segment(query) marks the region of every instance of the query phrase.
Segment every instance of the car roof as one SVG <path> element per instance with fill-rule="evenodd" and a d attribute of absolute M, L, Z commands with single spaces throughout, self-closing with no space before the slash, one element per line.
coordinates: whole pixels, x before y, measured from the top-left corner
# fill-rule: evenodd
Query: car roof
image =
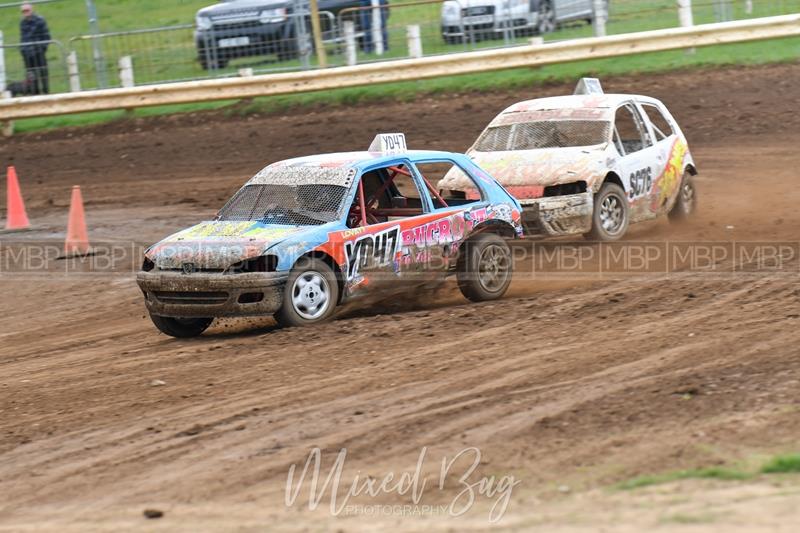
<path fill-rule="evenodd" d="M 414 161 L 436 158 L 454 159 L 463 156 L 463 154 L 442 151 L 422 150 L 410 150 L 405 152 L 390 154 L 385 154 L 378 152 L 361 151 L 320 154 L 289 159 L 273 163 L 265 168 L 273 168 L 303 166 L 315 166 L 331 168 L 351 168 L 360 169 L 377 164 L 394 161 L 398 159 L 408 159 Z"/>
<path fill-rule="evenodd" d="M 589 95 L 573 95 L 539 98 L 515 103 L 504 110 L 501 114 L 521 112 L 539 111 L 584 109 L 597 111 L 598 118 L 612 115 L 615 109 L 625 102 L 632 100 L 647 103 L 661 104 L 658 100 L 647 96 L 627 94 L 593 94 Z"/>
<path fill-rule="evenodd" d="M 467 157 L 462 154 L 440 151 L 413 150 L 392 154 L 365 151 L 322 154 L 296 158 L 275 162 L 263 168 L 244 185 L 268 184 L 284 184 L 289 185 L 299 183 L 321 185 L 332 185 L 348 187 L 354 183 L 353 179 L 358 172 L 372 166 L 388 165 L 402 159 L 407 159 L 413 162 L 435 159 L 445 159 L 456 160 Z"/>

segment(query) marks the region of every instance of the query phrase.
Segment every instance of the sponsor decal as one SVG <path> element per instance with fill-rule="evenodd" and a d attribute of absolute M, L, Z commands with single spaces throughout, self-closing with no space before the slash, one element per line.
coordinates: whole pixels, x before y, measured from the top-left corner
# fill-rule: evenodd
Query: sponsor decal
<path fill-rule="evenodd" d="M 245 237 L 254 238 L 262 240 L 274 240 L 284 238 L 298 231 L 298 228 L 282 228 L 266 227 L 260 226 L 258 222 L 248 221 L 219 221 L 215 222 L 207 222 L 201 223 L 178 234 L 177 239 L 180 240 L 188 238 L 237 237 Z"/>
<path fill-rule="evenodd" d="M 360 226 L 362 227 L 353 228 L 345 230 L 341 233 L 341 237 L 345 240 L 356 236 L 366 232 L 366 227 Z"/>
<path fill-rule="evenodd" d="M 399 251 L 400 239 L 400 226 L 395 226 L 372 234 L 365 234 L 352 241 L 345 242 L 344 247 L 348 281 L 356 281 L 362 277 L 361 272 L 367 269 L 384 268 L 395 264 L 395 258 Z"/>
<path fill-rule="evenodd" d="M 655 211 L 674 195 L 678 188 L 683 174 L 685 156 L 688 150 L 687 144 L 682 139 L 678 138 L 674 142 L 669 159 L 662 175 L 656 180 L 655 185 L 658 189 L 659 193 L 654 199 L 651 209 Z"/>

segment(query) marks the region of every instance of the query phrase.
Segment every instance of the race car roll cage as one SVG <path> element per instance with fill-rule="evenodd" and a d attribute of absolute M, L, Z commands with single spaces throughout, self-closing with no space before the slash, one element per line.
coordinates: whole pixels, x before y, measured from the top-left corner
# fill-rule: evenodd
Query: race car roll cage
<path fill-rule="evenodd" d="M 353 203 L 348 214 L 347 221 L 359 219 L 359 223 L 356 227 L 367 226 L 371 224 L 381 223 L 378 217 L 409 217 L 423 214 L 424 210 L 412 208 L 393 207 L 389 208 L 373 207 L 375 203 L 389 188 L 393 184 L 396 177 L 400 175 L 414 178 L 413 174 L 400 165 L 386 166 L 389 176 L 369 198 L 365 199 L 363 180 L 363 174 L 359 180 L 357 196 L 358 204 Z M 426 177 L 420 172 L 419 174 L 429 192 L 435 200 L 441 203 L 441 207 L 448 207 L 447 203 Z"/>

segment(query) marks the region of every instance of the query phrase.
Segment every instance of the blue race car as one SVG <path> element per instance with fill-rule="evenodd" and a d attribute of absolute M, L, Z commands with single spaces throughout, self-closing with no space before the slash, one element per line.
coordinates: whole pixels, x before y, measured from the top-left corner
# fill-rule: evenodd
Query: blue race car
<path fill-rule="evenodd" d="M 160 331 L 175 337 L 191 337 L 203 333 L 216 317 L 271 315 L 283 326 L 311 325 L 330 318 L 340 303 L 371 292 L 402 289 L 456 275 L 460 291 L 473 302 L 499 298 L 506 292 L 512 276 L 512 258 L 506 240 L 522 237 L 522 210 L 518 201 L 465 155 L 445 152 L 406 150 L 404 134 L 380 134 L 366 152 L 339 153 L 292 159 L 271 164 L 250 179 L 222 208 L 214 220 L 201 223 L 170 236 L 146 250 L 143 266 L 136 278 L 153 322 Z M 433 184 L 457 172 L 463 175 L 458 189 L 439 189 Z"/>

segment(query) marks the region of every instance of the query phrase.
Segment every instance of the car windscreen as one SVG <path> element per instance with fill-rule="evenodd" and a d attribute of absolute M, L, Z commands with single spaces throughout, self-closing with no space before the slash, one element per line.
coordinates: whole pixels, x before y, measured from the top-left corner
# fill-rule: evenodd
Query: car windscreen
<path fill-rule="evenodd" d="M 343 201 L 347 195 L 349 187 L 327 184 L 248 184 L 237 192 L 220 211 L 217 218 L 226 221 L 259 221 L 269 224 L 298 225 L 318 225 L 334 221 L 340 218 Z"/>
<path fill-rule="evenodd" d="M 483 152 L 521 150 L 589 146 L 601 144 L 608 141 L 610 130 L 610 122 L 602 120 L 541 120 L 491 126 L 483 133 L 476 143 L 474 149 Z"/>

